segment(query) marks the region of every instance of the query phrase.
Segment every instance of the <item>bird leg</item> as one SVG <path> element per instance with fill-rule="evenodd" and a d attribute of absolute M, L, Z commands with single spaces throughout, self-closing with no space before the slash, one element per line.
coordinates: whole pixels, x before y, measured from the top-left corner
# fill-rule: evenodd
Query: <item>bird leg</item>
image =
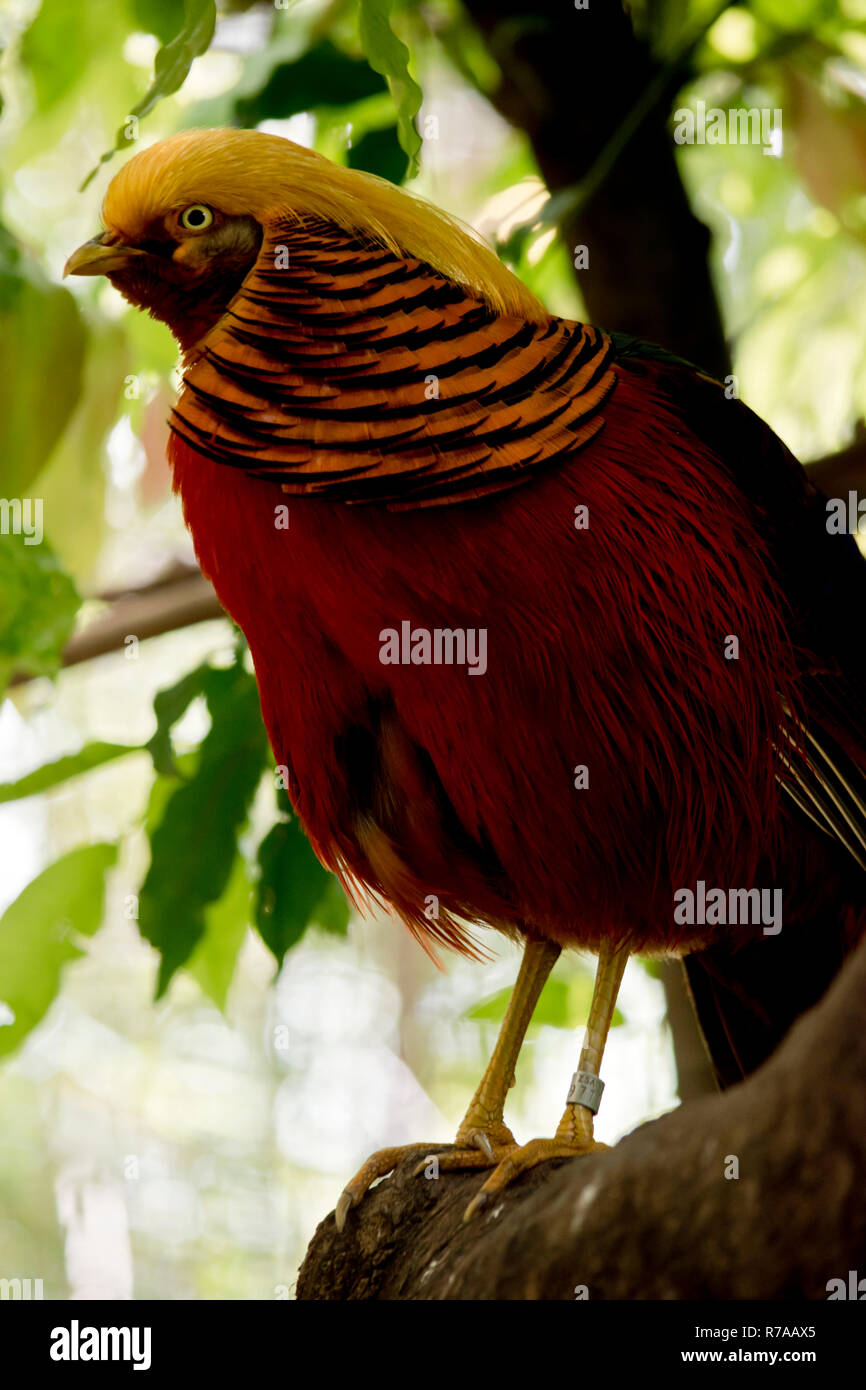
<path fill-rule="evenodd" d="M 560 952 L 560 947 L 553 942 L 528 939 L 517 980 L 489 1063 L 457 1133 L 454 1150 L 423 1159 L 416 1171 L 421 1172 L 435 1161 L 437 1171 L 495 1166 L 507 1154 L 515 1152 L 519 1147 L 503 1120 L 506 1095 L 514 1080 L 515 1065 L 540 993 Z M 338 1229 L 342 1230 L 349 1210 L 359 1202 L 371 1184 L 388 1173 L 408 1154 L 436 1151 L 438 1144 L 424 1145 L 420 1143 L 379 1150 L 370 1157 L 347 1186 L 337 1204 L 335 1214 Z"/>
<path fill-rule="evenodd" d="M 601 947 L 589 1016 L 578 1068 L 573 1078 L 565 1110 L 553 1139 L 536 1139 L 522 1146 L 515 1145 L 503 1154 L 495 1169 L 465 1211 L 464 1221 L 482 1210 L 519 1174 L 549 1159 L 575 1156 L 606 1147 L 595 1141 L 593 1134 L 593 1118 L 599 1106 L 603 1085 L 599 1076 L 601 1062 L 628 953 L 605 944 Z"/>

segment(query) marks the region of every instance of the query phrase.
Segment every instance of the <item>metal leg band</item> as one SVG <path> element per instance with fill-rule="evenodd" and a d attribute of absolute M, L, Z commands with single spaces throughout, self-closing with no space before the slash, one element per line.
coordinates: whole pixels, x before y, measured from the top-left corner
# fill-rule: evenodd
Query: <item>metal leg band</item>
<path fill-rule="evenodd" d="M 578 1070 L 573 1076 L 570 1089 L 567 1098 L 567 1103 L 582 1105 L 594 1114 L 598 1112 L 604 1088 L 604 1083 L 599 1077 L 592 1073 L 584 1070 Z"/>

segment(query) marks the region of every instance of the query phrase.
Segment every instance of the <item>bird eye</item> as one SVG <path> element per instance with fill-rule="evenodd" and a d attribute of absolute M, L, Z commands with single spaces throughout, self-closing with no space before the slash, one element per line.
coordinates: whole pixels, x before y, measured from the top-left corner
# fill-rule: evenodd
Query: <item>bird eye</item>
<path fill-rule="evenodd" d="M 200 231 L 210 227 L 214 219 L 213 211 L 205 205 L 194 204 L 183 210 L 179 217 L 179 224 L 183 229 L 193 231 Z"/>

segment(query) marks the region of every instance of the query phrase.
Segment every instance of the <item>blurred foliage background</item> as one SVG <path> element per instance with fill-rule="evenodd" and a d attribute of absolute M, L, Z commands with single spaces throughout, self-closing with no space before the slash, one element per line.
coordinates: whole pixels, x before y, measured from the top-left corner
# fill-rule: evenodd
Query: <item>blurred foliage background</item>
<path fill-rule="evenodd" d="M 859 468 L 857 425 L 866 408 L 866 0 L 634 0 L 628 20 L 593 32 L 580 6 L 362 0 L 87 0 L 2 0 L 0 277 L 0 495 L 41 501 L 45 536 L 39 545 L 5 525 L 0 551 L 0 937 L 0 1276 L 43 1278 L 46 1297 L 287 1298 L 306 1242 L 353 1168 L 376 1146 L 450 1136 L 482 1069 L 518 962 L 509 946 L 485 969 L 457 960 L 443 976 L 385 916 L 359 921 L 306 845 L 274 772 L 246 650 L 226 619 L 165 604 L 195 564 L 165 465 L 166 419 L 176 383 L 176 351 L 167 330 L 132 310 L 103 282 L 60 284 L 65 257 L 98 229 L 98 200 L 126 151 L 188 126 L 252 125 L 316 147 L 332 159 L 407 185 L 476 226 L 554 312 L 641 331 L 718 368 L 731 361 L 740 392 L 805 461 L 854 445 L 845 467 Z M 608 1089 L 597 1132 L 608 1140 L 675 1103 L 677 1079 L 658 966 L 630 964 L 605 1069 Z M 588 963 L 574 957 L 558 965 L 524 1054 L 509 1113 L 520 1137 L 551 1131 L 573 1066 L 592 979 Z M 782 114 L 769 143 L 674 143 L 676 111 L 762 107 Z M 654 219 L 671 213 L 661 175 L 633 186 L 618 221 L 616 185 L 646 131 L 687 196 L 663 254 L 652 244 Z M 162 603 L 157 624 L 130 624 L 86 662 L 71 656 L 128 596 Z M 603 213 L 610 231 L 576 254 L 581 225 Z M 703 225 L 711 230 L 706 304 L 700 287 Z M 555 50 L 561 69 L 547 75 L 532 44 Z M 696 270 L 684 252 L 698 228 Z M 676 329 L 676 300 L 694 334 Z"/>

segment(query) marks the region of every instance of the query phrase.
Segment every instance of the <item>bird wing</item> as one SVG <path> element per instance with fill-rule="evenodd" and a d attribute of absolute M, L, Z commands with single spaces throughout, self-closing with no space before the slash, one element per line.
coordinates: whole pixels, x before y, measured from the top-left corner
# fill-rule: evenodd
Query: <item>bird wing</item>
<path fill-rule="evenodd" d="M 758 416 L 700 369 L 651 344 L 616 333 L 611 337 L 617 360 L 625 370 L 645 370 L 670 393 L 685 427 L 714 447 L 754 507 L 758 527 L 769 543 L 778 579 L 791 613 L 791 631 L 800 670 L 799 708 L 795 711 L 783 700 L 783 718 L 775 741 L 780 787 L 812 824 L 836 841 L 866 871 L 866 653 L 850 622 L 850 614 L 866 607 L 866 566 L 853 536 L 832 534 L 827 527 L 827 500 L 787 448 Z"/>
<path fill-rule="evenodd" d="M 757 526 L 769 545 L 778 584 L 790 615 L 790 631 L 799 673 L 796 711 L 783 698 L 776 740 L 778 782 L 790 802 L 793 821 L 808 827 L 827 849 L 826 871 L 838 884 L 839 912 L 821 907 L 785 927 L 779 937 L 719 942 L 685 957 L 685 969 L 701 1027 L 721 1083 L 729 1086 L 751 1072 L 771 1053 L 794 1020 L 820 998 L 866 925 L 863 871 L 866 854 L 866 651 L 852 617 L 866 608 L 866 567 L 853 536 L 831 534 L 827 525 L 827 500 L 774 433 L 736 398 L 736 378 L 730 378 L 727 391 L 673 356 L 627 338 L 614 342 L 620 373 L 639 371 L 663 387 L 676 404 L 683 428 L 706 440 L 729 469 L 754 508 Z"/>
<path fill-rule="evenodd" d="M 603 428 L 602 406 L 615 385 L 611 339 L 592 327 L 553 318 L 539 325 L 500 315 L 423 261 L 402 257 L 323 222 L 278 227 L 264 239 L 257 262 L 221 320 L 207 336 L 185 374 L 183 390 L 171 420 L 173 430 L 199 452 L 216 461 L 279 481 L 286 492 L 349 502 L 384 502 L 394 508 L 429 506 L 481 496 L 517 484 L 538 468 L 570 456 Z"/>

